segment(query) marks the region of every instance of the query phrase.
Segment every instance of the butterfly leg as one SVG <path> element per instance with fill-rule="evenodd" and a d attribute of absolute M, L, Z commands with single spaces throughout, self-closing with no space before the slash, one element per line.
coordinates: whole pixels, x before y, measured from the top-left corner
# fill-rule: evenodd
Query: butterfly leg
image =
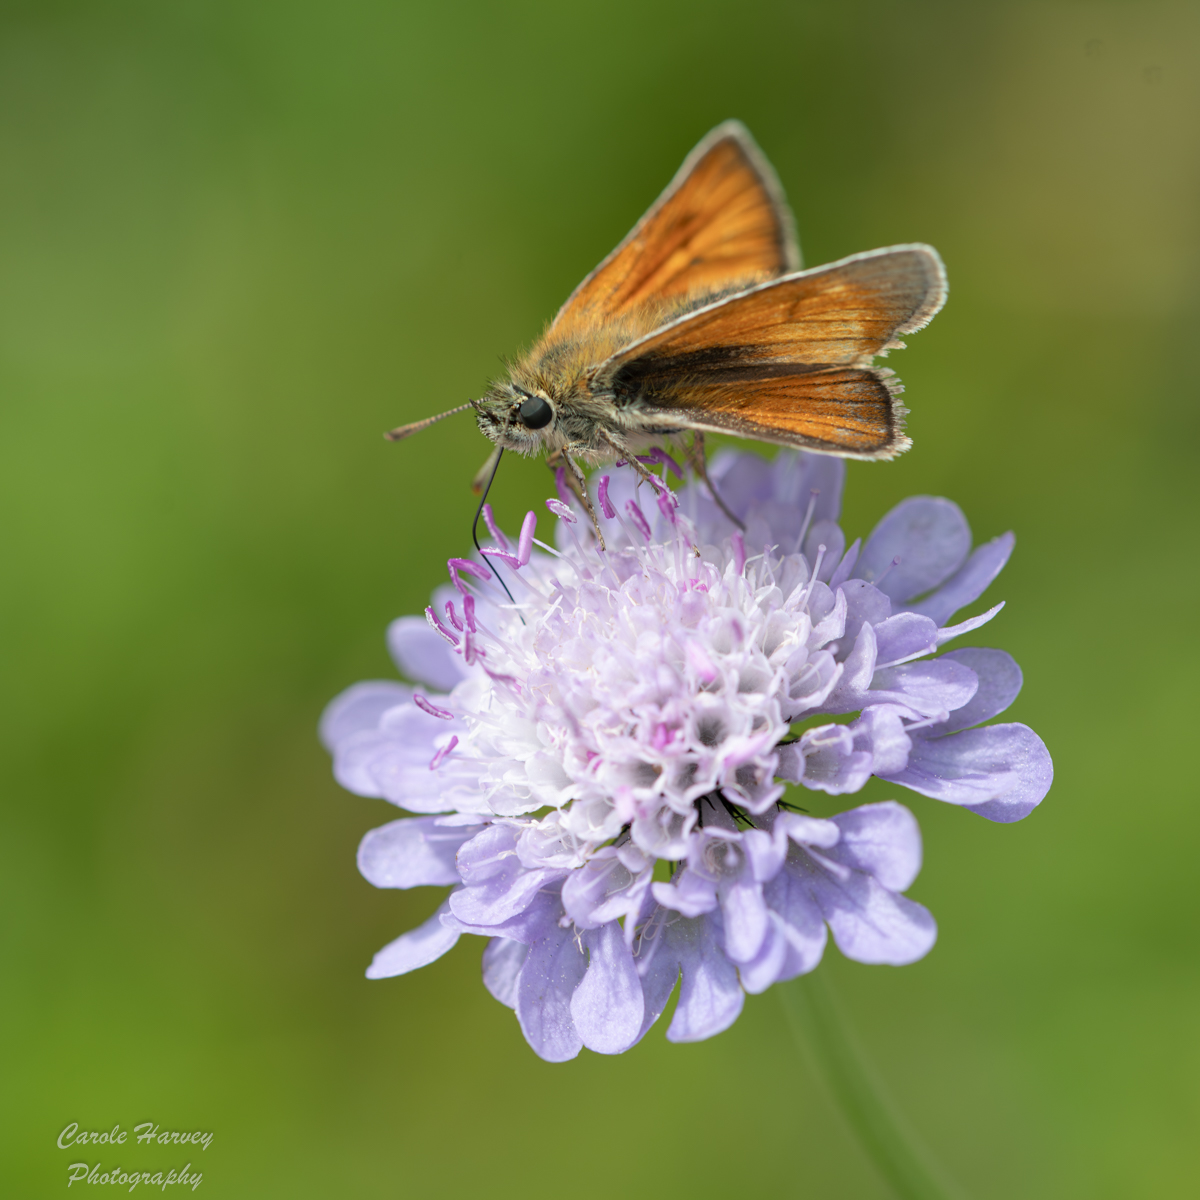
<path fill-rule="evenodd" d="M 741 530 L 745 530 L 745 523 L 730 510 L 709 478 L 706 467 L 706 458 L 704 436 L 701 431 L 694 431 L 692 443 L 687 452 L 687 462 L 706 486 L 715 502 L 725 515 Z"/>
<path fill-rule="evenodd" d="M 617 454 L 618 460 L 624 460 L 625 464 L 633 468 L 639 476 L 640 482 L 648 482 L 656 494 L 665 486 L 638 458 L 634 452 L 613 437 L 606 430 L 600 430 L 600 436 L 612 449 Z"/>
<path fill-rule="evenodd" d="M 600 550 L 606 550 L 603 534 L 599 525 L 598 518 L 587 491 L 586 477 L 577 462 L 563 448 L 550 453 L 545 463 L 556 475 L 559 468 L 564 467 L 563 480 L 573 493 L 580 501 L 591 519 Z"/>

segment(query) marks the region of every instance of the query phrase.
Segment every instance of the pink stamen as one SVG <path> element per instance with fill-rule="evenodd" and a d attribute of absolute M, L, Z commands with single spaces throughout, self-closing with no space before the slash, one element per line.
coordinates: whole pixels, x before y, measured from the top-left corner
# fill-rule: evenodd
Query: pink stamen
<path fill-rule="evenodd" d="M 598 489 L 598 501 L 602 512 L 606 519 L 612 519 L 616 517 L 617 513 L 609 498 L 608 492 L 611 476 L 605 475 L 600 478 Z"/>
<path fill-rule="evenodd" d="M 555 515 L 569 524 L 575 524 L 578 519 L 565 501 L 549 499 L 545 502 L 548 509 Z"/>
<path fill-rule="evenodd" d="M 448 744 L 438 750 L 433 757 L 429 765 L 430 771 L 436 771 L 459 743 L 458 735 L 452 735 Z"/>
<path fill-rule="evenodd" d="M 487 527 L 493 538 L 501 548 L 506 549 L 509 545 L 508 540 L 503 533 L 498 527 L 494 519 L 493 511 L 489 503 L 485 503 L 482 508 L 482 513 Z"/>
<path fill-rule="evenodd" d="M 521 566 L 528 563 L 530 559 L 537 519 L 536 515 L 531 509 L 525 516 L 519 537 L 517 558 Z"/>
<path fill-rule="evenodd" d="M 453 713 L 434 704 L 425 697 L 419 693 L 414 693 L 413 701 L 415 705 L 424 712 L 434 717 L 445 720 L 454 720 Z"/>
<path fill-rule="evenodd" d="M 433 628 L 454 647 L 459 647 L 459 640 L 457 636 L 444 626 L 435 613 L 431 605 L 425 609 L 426 619 Z"/>
<path fill-rule="evenodd" d="M 519 698 L 522 694 L 522 687 L 520 682 L 514 676 L 492 671 L 485 664 L 483 670 L 492 681 L 506 686 Z"/>
<path fill-rule="evenodd" d="M 473 634 L 477 632 L 475 617 L 475 600 L 473 596 L 468 595 L 463 599 L 464 619 L 467 629 Z"/>
<path fill-rule="evenodd" d="M 517 556 L 503 550 L 489 547 L 485 547 L 480 551 L 484 556 L 497 559 L 504 562 L 514 570 L 518 570 L 522 564 Z"/>
<path fill-rule="evenodd" d="M 472 665 L 486 657 L 485 652 L 479 647 L 476 631 L 468 630 L 464 635 L 463 658 L 468 665 Z"/>
<path fill-rule="evenodd" d="M 563 504 L 570 505 L 571 495 L 566 483 L 566 468 L 561 466 L 555 470 L 555 483 L 559 499 Z"/>
<path fill-rule="evenodd" d="M 451 558 L 448 562 L 448 570 L 453 584 L 462 595 L 467 595 L 467 589 L 458 576 L 459 571 L 485 581 L 492 577 L 485 567 L 470 560 L 459 558 Z"/>
<path fill-rule="evenodd" d="M 461 633 L 464 627 L 458 617 L 453 601 L 447 601 L 445 605 L 445 611 L 450 624 Z"/>
<path fill-rule="evenodd" d="M 683 478 L 682 469 L 675 459 L 660 447 L 653 447 L 647 456 L 639 456 L 639 461 L 651 465 L 662 464 L 679 479 Z"/>
<path fill-rule="evenodd" d="M 626 503 L 626 510 L 631 519 L 648 543 L 652 540 L 651 528 L 644 514 L 635 501 L 631 500 Z"/>

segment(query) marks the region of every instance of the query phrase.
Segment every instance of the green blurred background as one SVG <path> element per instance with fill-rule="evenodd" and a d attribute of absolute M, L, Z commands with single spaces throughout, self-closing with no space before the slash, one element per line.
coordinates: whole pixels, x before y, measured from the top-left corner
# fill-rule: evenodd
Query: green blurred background
<path fill-rule="evenodd" d="M 1018 552 L 990 597 L 1010 604 L 978 642 L 1009 648 L 1027 675 L 1014 715 L 1042 733 L 1057 761 L 1054 791 L 1028 821 L 1006 828 L 887 786 L 919 814 L 928 862 L 912 893 L 936 912 L 942 939 L 925 962 L 900 970 L 825 963 L 887 1085 L 967 1195 L 983 1198 L 1194 1197 L 1200 1190 L 1200 987 L 1196 786 L 1197 392 L 1190 352 L 1199 315 L 1200 10 L 1189 4 L 658 2 L 476 4 L 8 0 L 0 14 L 0 475 L 3 575 L 3 1194 L 59 1195 L 74 1154 L 54 1146 L 63 1125 L 212 1129 L 201 1194 L 249 1196 L 885 1197 L 790 1038 L 777 995 L 751 998 L 734 1029 L 702 1045 L 669 1046 L 658 1029 L 627 1056 L 544 1065 L 479 981 L 478 938 L 417 975 L 369 984 L 362 974 L 374 951 L 432 911 L 434 894 L 374 891 L 354 869 L 357 839 L 395 810 L 339 791 L 314 732 L 323 703 L 355 679 L 391 675 L 382 636 L 389 618 L 419 609 L 469 535 L 469 482 L 487 447 L 464 416 L 397 447 L 379 432 L 471 397 L 625 232 L 709 126 L 742 117 L 777 167 L 796 211 L 807 264 L 899 241 L 930 241 L 944 253 L 952 284 L 949 306 L 900 358 L 916 448 L 897 464 L 850 466 L 845 525 L 854 537 L 906 493 L 943 493 L 963 504 L 979 540 L 1015 528 Z M 496 505 L 509 524 L 548 492 L 543 466 L 506 461 Z M 178 1147 L 85 1155 L 138 1170 L 183 1166 Z"/>

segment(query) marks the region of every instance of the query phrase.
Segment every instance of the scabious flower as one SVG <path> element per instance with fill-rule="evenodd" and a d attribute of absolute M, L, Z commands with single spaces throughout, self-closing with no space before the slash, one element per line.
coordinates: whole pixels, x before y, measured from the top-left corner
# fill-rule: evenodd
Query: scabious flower
<path fill-rule="evenodd" d="M 904 895 L 921 868 L 921 838 L 913 814 L 895 801 L 863 805 L 824 820 L 806 815 L 785 799 L 786 782 L 838 796 L 859 790 L 872 774 L 1004 823 L 1026 816 L 1050 788 L 1051 762 L 1041 739 L 1023 724 L 984 724 L 1012 703 L 1022 680 L 1014 660 L 1000 650 L 962 649 L 931 657 L 946 642 L 989 621 L 1000 608 L 948 625 L 998 574 L 1013 548 L 1010 534 L 974 549 L 962 511 L 945 498 L 910 497 L 847 549 L 838 521 L 845 465 L 838 459 L 783 452 L 772 462 L 727 450 L 713 460 L 710 476 L 745 532 L 723 514 L 702 486 L 640 485 L 631 468 L 598 479 L 595 500 L 606 527 L 603 553 L 564 496 L 546 503 L 557 518 L 557 549 L 535 541 L 535 513 L 529 513 L 514 544 L 486 517 L 494 542 L 482 552 L 510 584 L 513 604 L 480 559 L 450 559 L 450 578 L 422 617 L 399 618 L 387 631 L 392 657 L 417 687 L 382 681 L 357 684 L 332 702 L 321 722 L 341 785 L 416 813 L 369 832 L 358 849 L 359 870 L 378 887 L 450 886 L 432 918 L 379 951 L 366 974 L 373 979 L 400 974 L 435 961 L 465 933 L 489 937 L 482 961 L 485 986 L 513 1009 L 532 1048 L 550 1062 L 631 1048 L 661 1015 L 677 982 L 680 994 L 666 1036 L 675 1042 L 708 1038 L 736 1020 L 745 996 L 815 968 L 830 932 L 843 954 L 864 963 L 906 964 L 929 952 L 937 932 L 930 912 Z"/>

